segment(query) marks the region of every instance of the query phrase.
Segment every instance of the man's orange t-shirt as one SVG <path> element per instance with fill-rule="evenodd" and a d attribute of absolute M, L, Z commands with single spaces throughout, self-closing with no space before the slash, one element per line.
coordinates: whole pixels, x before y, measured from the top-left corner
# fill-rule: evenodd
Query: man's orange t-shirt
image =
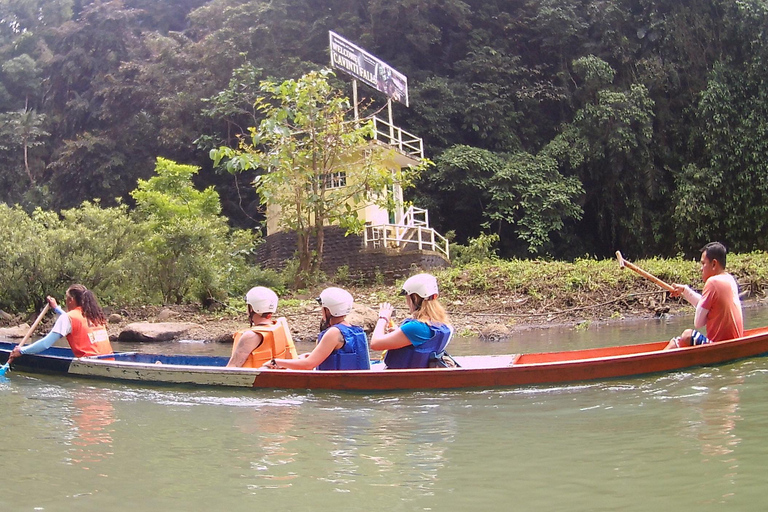
<path fill-rule="evenodd" d="M 701 299 L 698 306 L 708 311 L 706 318 L 706 336 L 713 342 L 727 340 L 743 336 L 743 319 L 741 305 L 738 293 L 738 286 L 734 278 L 730 274 L 724 273 L 709 277 L 705 283 Z"/>

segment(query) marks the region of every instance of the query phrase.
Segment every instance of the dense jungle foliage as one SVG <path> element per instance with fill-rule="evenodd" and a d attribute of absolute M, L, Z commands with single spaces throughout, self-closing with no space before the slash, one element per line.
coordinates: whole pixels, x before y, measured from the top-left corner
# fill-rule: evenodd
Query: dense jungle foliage
<path fill-rule="evenodd" d="M 86 202 L 76 208 L 64 209 L 59 214 L 37 208 L 30 215 L 18 206 L 10 207 L 0 202 L 0 309 L 12 311 L 25 311 L 41 307 L 47 294 L 61 298 L 71 283 L 84 283 L 96 291 L 102 303 L 117 305 L 196 302 L 208 306 L 222 306 L 231 295 L 241 298 L 253 284 L 263 284 L 282 292 L 285 281 L 275 271 L 263 270 L 252 264 L 254 240 L 251 230 L 230 229 L 226 218 L 222 216 L 219 198 L 212 186 L 200 191 L 193 186 L 192 179 L 199 169 L 158 157 L 154 176 L 147 180 L 139 180 L 138 187 L 131 193 L 137 207 L 130 211 L 125 204 L 107 207 L 95 202 Z"/>
<path fill-rule="evenodd" d="M 718 239 L 737 252 L 768 249 L 768 2 L 764 0 L 414 0 L 406 2 L 375 0 L 0 0 L 0 199 L 14 215 L 31 215 L 30 231 L 51 212 L 62 212 L 56 223 L 81 222 L 66 215 L 85 201 L 111 209 L 94 223 L 112 222 L 141 204 L 138 183 L 153 176 L 157 156 L 202 168 L 194 177 L 198 190 L 214 185 L 230 227 L 255 228 L 262 217 L 251 182 L 255 171 L 234 176 L 213 167 L 209 149 L 237 143 L 237 136 L 261 121 L 254 107 L 261 80 L 293 79 L 328 65 L 328 30 L 339 33 L 409 76 L 411 108 L 395 104 L 395 124 L 425 139 L 428 156 L 436 163 L 409 194 L 418 206 L 429 208 L 432 223 L 440 232 L 454 231 L 458 243 L 495 233 L 502 256 L 609 256 L 618 248 L 630 256 L 692 254 L 705 242 Z M 350 78 L 338 74 L 334 84 L 350 94 Z M 371 100 L 383 107 L 385 98 L 367 89 Z"/>

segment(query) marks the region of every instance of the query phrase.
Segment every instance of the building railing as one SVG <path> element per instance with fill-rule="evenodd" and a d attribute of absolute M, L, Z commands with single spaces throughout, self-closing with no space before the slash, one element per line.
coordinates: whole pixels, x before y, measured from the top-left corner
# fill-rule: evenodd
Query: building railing
<path fill-rule="evenodd" d="M 375 248 L 394 249 L 402 251 L 413 249 L 432 251 L 442 254 L 445 258 L 449 260 L 449 243 L 447 239 L 431 228 L 420 225 L 384 224 L 385 225 L 366 226 L 364 237 L 364 244 L 366 248 Z"/>
<path fill-rule="evenodd" d="M 405 213 L 401 222 L 402 225 L 407 226 L 421 226 L 428 227 L 429 225 L 428 210 L 415 207 L 411 205 Z"/>
<path fill-rule="evenodd" d="M 395 147 L 401 153 L 416 159 L 424 159 L 423 139 L 404 130 L 380 118 L 373 116 L 374 130 L 374 139 L 379 142 Z"/>

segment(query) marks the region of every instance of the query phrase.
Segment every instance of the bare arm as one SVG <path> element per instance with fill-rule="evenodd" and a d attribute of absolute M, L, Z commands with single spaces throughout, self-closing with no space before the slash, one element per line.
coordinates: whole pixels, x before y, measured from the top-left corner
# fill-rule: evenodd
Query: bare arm
<path fill-rule="evenodd" d="M 380 308 L 379 317 L 371 337 L 370 346 L 371 350 L 390 350 L 405 347 L 412 343 L 399 327 L 387 333 L 387 327 L 391 319 L 393 309 L 390 303 L 381 303 Z"/>
<path fill-rule="evenodd" d="M 310 370 L 315 368 L 326 360 L 333 350 L 343 347 L 344 341 L 343 336 L 338 328 L 330 328 L 325 333 L 312 352 L 298 359 L 274 359 L 275 363 L 278 368 L 284 368 L 298 370 Z"/>
<path fill-rule="evenodd" d="M 263 341 L 263 336 L 259 333 L 251 331 L 247 331 L 243 333 L 235 350 L 227 364 L 228 367 L 242 367 L 251 352 L 260 346 Z"/>

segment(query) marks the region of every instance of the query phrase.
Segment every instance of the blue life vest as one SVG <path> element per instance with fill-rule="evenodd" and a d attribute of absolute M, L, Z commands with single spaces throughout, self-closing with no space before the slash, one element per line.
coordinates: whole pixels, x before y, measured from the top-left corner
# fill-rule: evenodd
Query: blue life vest
<path fill-rule="evenodd" d="M 396 349 L 388 350 L 384 359 L 387 368 L 392 369 L 415 368 L 429 368 L 430 357 L 435 357 L 444 351 L 449 342 L 453 332 L 451 328 L 444 324 L 428 325 L 433 332 L 433 336 L 426 342 L 418 346 L 410 345 Z M 403 324 L 418 320 L 410 319 L 406 319 Z"/>
<path fill-rule="evenodd" d="M 366 370 L 370 369 L 370 359 L 366 334 L 362 328 L 358 326 L 349 326 L 338 323 L 335 327 L 339 329 L 345 341 L 344 345 L 340 348 L 333 351 L 317 368 L 319 370 Z M 320 333 L 318 337 L 318 343 L 327 330 Z"/>

